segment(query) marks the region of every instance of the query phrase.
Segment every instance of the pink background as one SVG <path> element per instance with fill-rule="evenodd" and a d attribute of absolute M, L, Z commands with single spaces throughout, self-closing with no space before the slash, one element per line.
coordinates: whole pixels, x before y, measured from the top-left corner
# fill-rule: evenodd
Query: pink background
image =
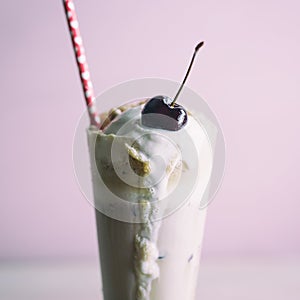
<path fill-rule="evenodd" d="M 299 86 L 300 72 L 299 1 L 248 0 L 208 1 L 141 0 L 123 1 L 77 0 L 76 5 L 96 93 L 128 79 L 148 77 L 160 77 L 178 81 L 182 79 L 195 44 L 202 39 L 207 42 L 199 57 L 187 84 L 206 99 L 221 121 L 227 144 L 227 168 L 223 184 L 209 211 L 204 246 L 204 255 L 213 257 L 262 256 L 293 256 L 300 252 L 299 226 L 300 190 L 299 177 L 300 133 L 299 110 L 300 91 Z M 74 131 L 78 119 L 84 108 L 84 104 L 61 1 L 28 0 L 24 1 L 5 1 L 0 11 L 1 29 L 1 114 L 0 123 L 1 141 L 0 154 L 1 198 L 0 221 L 0 259 L 20 259 L 77 258 L 95 257 L 97 253 L 96 238 L 93 210 L 78 189 L 73 172 L 71 150 Z"/>

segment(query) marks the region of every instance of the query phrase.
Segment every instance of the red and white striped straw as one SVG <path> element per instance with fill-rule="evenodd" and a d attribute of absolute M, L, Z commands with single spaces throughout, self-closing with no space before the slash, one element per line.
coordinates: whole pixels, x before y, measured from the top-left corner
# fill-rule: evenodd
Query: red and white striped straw
<path fill-rule="evenodd" d="M 82 37 L 81 37 L 79 29 L 79 24 L 78 22 L 74 4 L 72 0 L 63 0 L 66 15 L 72 42 L 73 47 L 76 59 L 81 81 L 84 94 L 89 114 L 91 124 L 97 126 L 99 129 L 100 125 L 100 119 L 96 109 L 94 101 L 95 99 L 93 87 L 91 80 L 88 66 L 83 45 Z"/>

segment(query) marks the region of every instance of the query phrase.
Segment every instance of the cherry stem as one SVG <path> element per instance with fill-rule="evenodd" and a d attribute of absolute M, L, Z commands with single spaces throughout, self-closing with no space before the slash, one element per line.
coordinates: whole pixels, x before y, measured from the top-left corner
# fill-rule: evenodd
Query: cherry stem
<path fill-rule="evenodd" d="M 171 104 L 171 106 L 174 106 L 175 103 L 185 83 L 191 70 L 194 60 L 199 49 L 204 45 L 204 41 L 203 41 L 199 43 L 195 48 L 191 61 L 185 76 L 181 85 L 174 99 Z"/>

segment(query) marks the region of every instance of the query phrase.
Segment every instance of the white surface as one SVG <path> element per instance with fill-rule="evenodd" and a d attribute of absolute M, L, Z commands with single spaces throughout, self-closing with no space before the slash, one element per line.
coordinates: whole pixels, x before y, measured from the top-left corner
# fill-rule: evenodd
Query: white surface
<path fill-rule="evenodd" d="M 227 299 L 234 300 L 252 300 L 256 299 L 289 300 L 298 300 L 300 296 L 300 259 L 294 260 L 263 260 L 217 260 L 213 261 L 203 260 L 200 272 L 198 294 L 197 300 L 223 300 Z M 50 263 L 16 263 L 0 262 L 0 299 L 3 300 L 72 300 L 101 300 L 100 293 L 100 280 L 98 269 L 97 261 L 91 262 L 73 263 L 60 262 Z"/>

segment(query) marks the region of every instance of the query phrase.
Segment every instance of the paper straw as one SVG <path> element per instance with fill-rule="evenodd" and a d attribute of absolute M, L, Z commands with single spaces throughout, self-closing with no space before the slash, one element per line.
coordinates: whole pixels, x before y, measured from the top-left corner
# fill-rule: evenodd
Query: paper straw
<path fill-rule="evenodd" d="M 76 13 L 74 4 L 72 0 L 63 0 L 64 7 L 71 37 L 73 47 L 79 72 L 80 77 L 85 98 L 90 119 L 91 125 L 96 125 L 99 129 L 100 125 L 100 119 L 96 109 L 94 101 L 95 99 L 93 87 L 90 77 L 90 75 L 83 44 L 82 38 L 80 34 L 79 25 Z"/>

